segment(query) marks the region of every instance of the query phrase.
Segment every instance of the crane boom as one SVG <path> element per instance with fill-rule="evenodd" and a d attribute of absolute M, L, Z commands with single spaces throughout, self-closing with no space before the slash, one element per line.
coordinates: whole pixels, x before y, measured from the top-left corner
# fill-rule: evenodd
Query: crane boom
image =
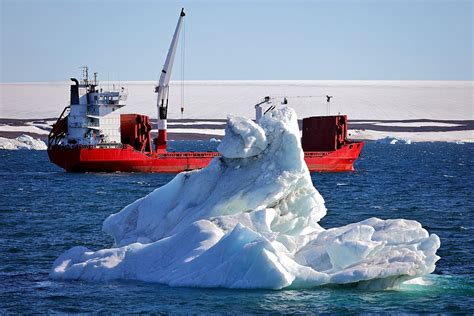
<path fill-rule="evenodd" d="M 167 114 L 169 90 L 169 83 L 171 76 L 172 68 L 178 43 L 180 33 L 183 21 L 185 15 L 184 8 L 182 8 L 174 34 L 171 42 L 163 68 L 161 72 L 159 83 L 155 88 L 155 92 L 158 93 L 157 101 L 158 115 L 158 137 L 156 140 L 156 149 L 162 151 L 166 151 L 166 145 L 167 137 L 166 133 L 167 125 Z"/>

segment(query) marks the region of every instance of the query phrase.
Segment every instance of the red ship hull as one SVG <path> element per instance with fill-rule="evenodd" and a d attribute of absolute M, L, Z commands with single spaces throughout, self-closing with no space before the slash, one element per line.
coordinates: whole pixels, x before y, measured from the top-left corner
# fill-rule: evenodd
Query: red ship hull
<path fill-rule="evenodd" d="M 65 146 L 54 146 L 48 149 L 48 154 L 51 161 L 67 171 L 74 172 L 139 172 L 176 173 L 188 170 L 203 168 L 215 157 L 219 157 L 219 154 L 215 152 L 180 152 L 157 154 L 150 154 L 138 151 L 130 146 L 124 145 L 123 148 L 105 148 L 82 146 L 69 147 Z M 358 157 L 363 146 L 363 142 L 357 142 L 344 145 L 338 150 L 326 152 L 305 152 L 305 160 L 311 172 L 341 172 L 354 170 L 353 164 Z"/>

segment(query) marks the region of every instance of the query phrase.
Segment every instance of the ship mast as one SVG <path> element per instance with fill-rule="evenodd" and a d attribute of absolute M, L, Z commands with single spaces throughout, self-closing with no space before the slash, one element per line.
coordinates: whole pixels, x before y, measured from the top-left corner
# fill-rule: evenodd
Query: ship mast
<path fill-rule="evenodd" d="M 159 84 L 155 88 L 155 92 L 158 93 L 157 103 L 158 113 L 158 138 L 155 140 L 156 150 L 162 152 L 166 151 L 167 135 L 167 113 L 168 105 L 169 87 L 169 83 L 177 46 L 183 20 L 185 15 L 184 8 L 182 8 L 174 34 L 171 43 L 160 77 Z"/>

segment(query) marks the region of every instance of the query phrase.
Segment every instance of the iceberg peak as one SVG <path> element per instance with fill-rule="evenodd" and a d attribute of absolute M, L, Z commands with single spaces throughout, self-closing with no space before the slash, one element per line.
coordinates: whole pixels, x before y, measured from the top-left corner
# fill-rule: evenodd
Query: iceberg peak
<path fill-rule="evenodd" d="M 250 120 L 240 117 L 229 116 L 226 123 L 225 137 L 219 145 L 218 150 L 222 155 L 223 157 L 230 158 L 247 158 L 255 156 L 263 152 L 266 148 L 268 143 L 264 130 L 257 124 Z"/>

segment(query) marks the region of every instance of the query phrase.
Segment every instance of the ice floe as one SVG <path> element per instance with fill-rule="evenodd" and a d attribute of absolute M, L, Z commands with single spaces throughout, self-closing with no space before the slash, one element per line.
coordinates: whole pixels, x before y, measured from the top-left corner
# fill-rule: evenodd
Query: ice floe
<path fill-rule="evenodd" d="M 168 131 L 169 133 L 190 134 L 196 134 L 211 135 L 224 136 L 225 131 L 222 129 L 217 128 L 215 129 L 211 129 L 191 128 L 169 128 Z M 159 131 L 156 129 L 152 129 L 151 131 L 152 133 L 156 133 Z"/>
<path fill-rule="evenodd" d="M 349 129 L 349 137 L 353 139 L 368 140 L 374 140 L 378 141 L 388 137 L 390 140 L 397 139 L 410 140 L 410 142 L 461 142 L 470 143 L 474 142 L 474 132 L 471 130 L 463 130 L 440 132 L 404 132 L 382 131 L 353 129 Z"/>
<path fill-rule="evenodd" d="M 375 122 L 374 124 L 379 126 L 400 127 L 456 127 L 461 126 L 463 125 L 450 123 L 440 122 Z"/>
<path fill-rule="evenodd" d="M 409 139 L 400 139 L 388 136 L 377 141 L 378 143 L 389 144 L 393 145 L 398 144 L 411 144 L 411 140 Z"/>
<path fill-rule="evenodd" d="M 50 273 L 51 278 L 62 280 L 78 279 L 96 281 L 128 279 L 162 283 L 174 286 L 281 289 L 288 288 L 305 288 L 329 284 L 355 284 L 363 288 L 380 289 L 396 287 L 405 281 L 421 277 L 434 271 L 440 241 L 437 235 L 430 234 L 417 222 L 403 219 L 387 220 L 371 218 L 364 221 L 326 230 L 317 223 L 326 215 L 324 200 L 312 183 L 301 147 L 296 114 L 290 107 L 271 111 L 256 124 L 250 120 L 239 117 L 229 117 L 226 134 L 218 148 L 223 157 L 215 158 L 205 169 L 178 174 L 172 181 L 110 216 L 103 222 L 103 230 L 114 238 L 113 248 L 94 251 L 81 247 L 74 247 L 57 258 Z"/>
<path fill-rule="evenodd" d="M 14 139 L 0 137 L 0 149 L 13 150 L 47 150 L 47 145 L 40 139 L 35 139 L 28 135 L 24 134 Z"/>

